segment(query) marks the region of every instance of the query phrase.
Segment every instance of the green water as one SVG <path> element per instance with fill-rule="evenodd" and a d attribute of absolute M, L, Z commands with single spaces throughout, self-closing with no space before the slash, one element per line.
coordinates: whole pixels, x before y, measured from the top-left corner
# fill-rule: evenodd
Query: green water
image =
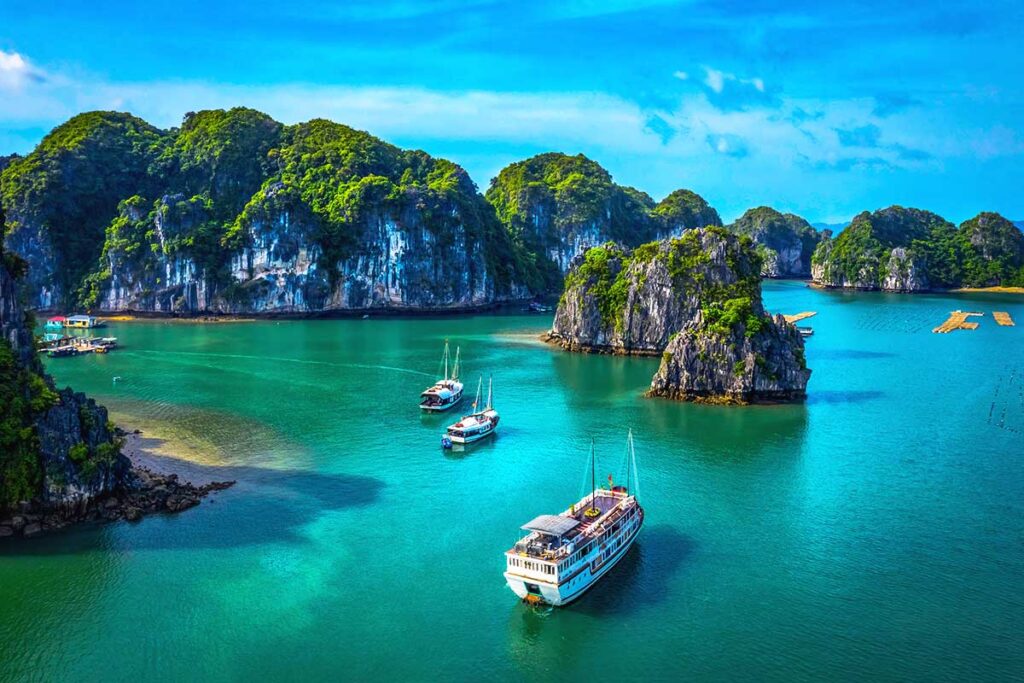
<path fill-rule="evenodd" d="M 124 346 L 112 355 L 49 360 L 53 375 L 109 405 L 127 425 L 131 418 L 210 455 L 208 464 L 183 466 L 196 477 L 239 480 L 236 487 L 185 513 L 0 546 L 0 680 L 91 680 L 562 679 L 616 678 L 765 680 L 856 679 L 918 680 L 1005 679 L 1024 675 L 1024 327 L 998 328 L 989 312 L 1004 309 L 1024 324 L 1024 298 L 821 293 L 790 282 L 766 285 L 766 300 L 775 311 L 818 310 L 806 353 L 813 372 L 806 406 L 723 408 L 642 399 L 656 360 L 568 355 L 532 341 L 550 319 L 520 315 L 188 325 L 146 321 L 110 325 Z M 597 439 L 600 473 L 617 471 L 629 426 L 635 430 L 646 524 L 631 553 L 581 601 L 558 611 L 527 608 L 503 585 L 503 552 L 533 515 L 561 510 L 579 495 L 589 438 Z M 502 431 L 495 440 L 449 455 L 437 447 L 445 416 L 420 416 L 415 401 L 436 370 L 444 337 L 462 346 L 467 378 L 493 372 Z M 979 330 L 938 336 L 930 332 L 954 308 L 986 310 Z"/>

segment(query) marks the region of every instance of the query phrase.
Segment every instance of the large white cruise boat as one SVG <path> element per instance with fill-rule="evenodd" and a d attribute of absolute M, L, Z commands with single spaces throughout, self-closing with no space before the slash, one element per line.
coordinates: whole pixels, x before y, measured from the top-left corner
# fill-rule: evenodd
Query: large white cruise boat
<path fill-rule="evenodd" d="M 594 455 L 593 444 L 591 451 L 591 492 L 559 515 L 540 515 L 521 528 L 529 533 L 506 552 L 506 569 L 504 576 L 508 585 L 517 596 L 529 603 L 563 606 L 580 597 L 625 556 L 640 530 L 644 520 L 644 511 L 638 502 L 635 491 L 637 471 L 631 430 L 627 445 L 627 482 L 625 486 L 616 486 L 609 476 L 609 487 L 597 489 L 594 473 Z"/>
<path fill-rule="evenodd" d="M 500 419 L 500 415 L 493 407 L 492 401 L 493 395 L 493 378 L 489 382 L 488 393 L 486 407 L 482 410 L 478 410 L 482 396 L 482 378 L 481 376 L 476 397 L 473 403 L 474 413 L 463 417 L 456 423 L 448 427 L 441 441 L 443 448 L 451 448 L 453 444 L 469 444 L 492 435 L 496 432 Z"/>
<path fill-rule="evenodd" d="M 449 363 L 450 353 L 449 344 L 446 339 L 444 350 L 443 360 L 444 368 L 444 377 L 433 385 L 421 393 L 420 409 L 430 412 L 441 412 L 446 411 L 458 404 L 462 400 L 464 387 L 459 380 L 460 348 L 456 350 L 454 365 L 449 377 Z"/>

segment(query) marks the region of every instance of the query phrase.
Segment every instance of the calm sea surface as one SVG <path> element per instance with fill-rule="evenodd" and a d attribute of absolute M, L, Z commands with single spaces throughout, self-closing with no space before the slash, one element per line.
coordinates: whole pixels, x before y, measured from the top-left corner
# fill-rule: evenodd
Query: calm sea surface
<path fill-rule="evenodd" d="M 735 680 L 1004 680 L 1024 675 L 1024 299 L 1004 296 L 898 296 L 817 292 L 794 282 L 766 284 L 767 305 L 778 312 L 817 311 L 806 354 L 813 373 L 807 405 L 739 408 L 695 406 L 642 398 L 658 361 L 567 354 L 534 341 L 551 317 L 512 315 L 191 325 L 157 321 L 110 324 L 124 347 L 113 354 L 47 361 L 54 376 L 108 405 L 121 425 L 143 429 L 193 461 L 181 467 L 199 479 L 238 479 L 238 484 L 187 513 L 86 529 L 0 548 L 0 680 L 93 681 L 432 679 L 584 680 L 713 678 Z M 528 609 L 503 585 L 503 552 L 533 515 L 560 512 L 581 493 L 590 437 L 597 441 L 599 475 L 621 473 L 627 428 L 635 432 L 646 525 L 630 554 L 584 598 L 562 611 Z M 434 378 L 445 337 L 462 347 L 468 394 L 481 374 L 493 374 L 502 427 L 496 440 L 453 453 L 441 452 L 438 436 L 451 416 L 422 416 L 416 396 Z M 954 308 L 986 311 L 978 330 L 936 336 L 930 331 Z M 996 327 L 992 310 L 1009 310 L 1019 327 Z"/>

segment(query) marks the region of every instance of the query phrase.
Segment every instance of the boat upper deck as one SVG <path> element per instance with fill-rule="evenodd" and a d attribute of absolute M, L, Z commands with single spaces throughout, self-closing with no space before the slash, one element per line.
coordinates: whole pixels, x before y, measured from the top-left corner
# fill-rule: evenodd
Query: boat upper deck
<path fill-rule="evenodd" d="M 547 560 L 558 560 L 592 538 L 600 535 L 608 527 L 636 506 L 636 499 L 623 489 L 617 487 L 611 490 L 597 490 L 592 499 L 590 493 L 561 515 L 541 515 L 522 527 L 531 533 L 516 543 L 511 552 Z M 593 508 L 599 512 L 587 514 Z"/>

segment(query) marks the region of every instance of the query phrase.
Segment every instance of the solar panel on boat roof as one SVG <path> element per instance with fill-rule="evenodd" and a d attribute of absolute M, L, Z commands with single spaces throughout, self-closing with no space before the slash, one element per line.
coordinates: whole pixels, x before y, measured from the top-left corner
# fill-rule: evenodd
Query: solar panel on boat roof
<path fill-rule="evenodd" d="M 525 530 L 532 531 L 558 536 L 562 536 L 579 525 L 579 521 L 570 517 L 554 515 L 541 515 L 520 528 Z"/>

